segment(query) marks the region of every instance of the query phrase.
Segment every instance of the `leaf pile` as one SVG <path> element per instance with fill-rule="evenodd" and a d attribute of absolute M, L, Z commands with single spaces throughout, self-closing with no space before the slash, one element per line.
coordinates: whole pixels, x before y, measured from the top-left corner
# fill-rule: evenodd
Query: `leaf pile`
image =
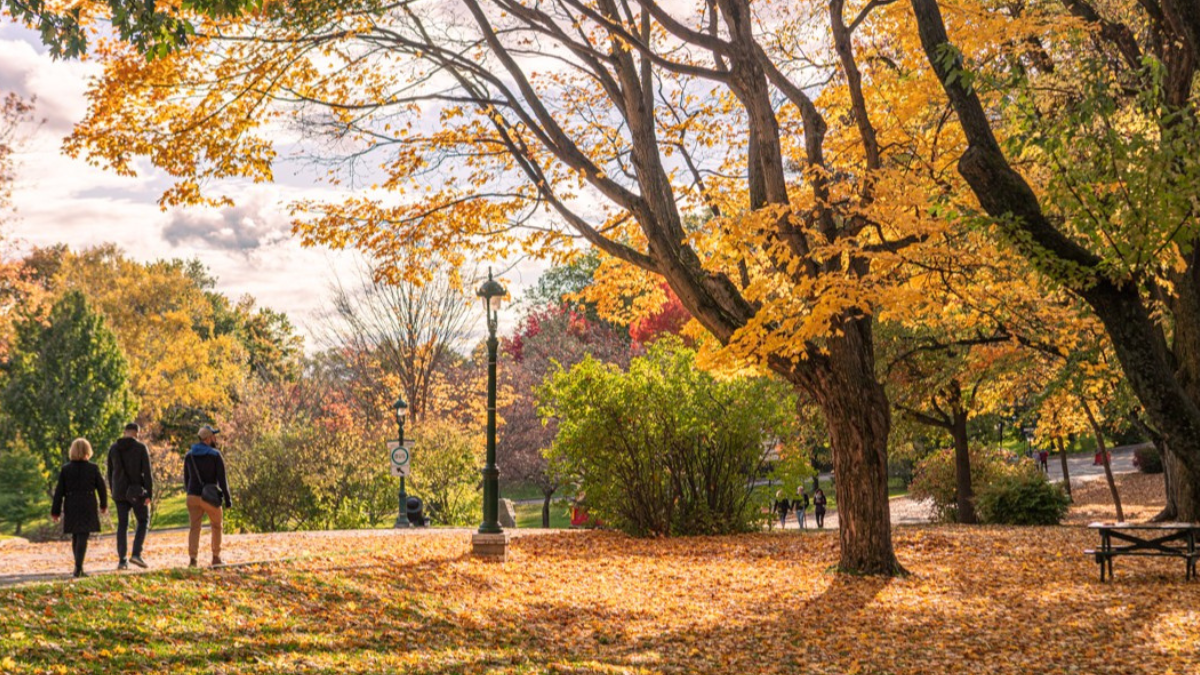
<path fill-rule="evenodd" d="M 1184 583 L 1182 563 L 1154 559 L 1118 560 L 1116 583 L 1099 584 L 1094 564 L 1080 554 L 1095 536 L 1081 528 L 967 528 L 945 526 L 898 529 L 896 547 L 912 577 L 890 580 L 841 576 L 826 571 L 836 561 L 837 539 L 832 533 L 796 533 L 668 540 L 635 540 L 602 531 L 515 538 L 506 564 L 486 563 L 470 558 L 465 534 L 376 537 L 364 551 L 258 567 L 98 577 L 80 583 L 0 589 L 0 671 L 17 674 L 161 672 L 218 674 L 279 673 L 962 673 L 1200 673 L 1200 614 L 1195 583 Z"/>

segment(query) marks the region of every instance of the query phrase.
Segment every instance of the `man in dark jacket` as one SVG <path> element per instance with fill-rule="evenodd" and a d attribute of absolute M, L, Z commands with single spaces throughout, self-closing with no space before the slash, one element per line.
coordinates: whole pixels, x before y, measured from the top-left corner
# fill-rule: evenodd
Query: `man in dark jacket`
<path fill-rule="evenodd" d="M 129 562 L 141 568 L 148 567 L 142 558 L 143 544 L 147 533 L 149 517 L 148 506 L 152 497 L 153 482 L 150 458 L 147 447 L 138 440 L 140 425 L 131 422 L 125 426 L 124 435 L 110 447 L 107 457 L 107 478 L 117 510 L 118 520 L 116 541 L 119 560 L 118 570 L 128 569 Z M 126 559 L 129 518 L 131 510 L 137 520 L 131 558 Z"/>
<path fill-rule="evenodd" d="M 184 480 L 189 518 L 189 548 L 190 566 L 196 567 L 203 517 L 208 516 L 210 522 L 212 542 L 212 565 L 217 566 L 223 564 L 220 555 L 222 532 L 222 502 L 226 509 L 232 505 L 226 478 L 226 473 L 222 455 L 213 447 L 218 430 L 209 425 L 205 425 L 197 432 L 200 442 L 193 444 L 184 459 Z M 219 497 L 212 503 L 204 499 L 205 486 L 214 485 L 219 489 Z"/>

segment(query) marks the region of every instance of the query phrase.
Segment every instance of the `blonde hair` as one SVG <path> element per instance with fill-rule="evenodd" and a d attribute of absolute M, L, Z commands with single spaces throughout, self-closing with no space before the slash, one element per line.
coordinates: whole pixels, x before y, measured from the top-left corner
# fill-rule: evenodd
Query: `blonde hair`
<path fill-rule="evenodd" d="M 69 450 L 69 460 L 74 461 L 87 460 L 91 458 L 93 454 L 92 448 L 89 442 L 83 438 L 77 438 L 72 443 Z"/>

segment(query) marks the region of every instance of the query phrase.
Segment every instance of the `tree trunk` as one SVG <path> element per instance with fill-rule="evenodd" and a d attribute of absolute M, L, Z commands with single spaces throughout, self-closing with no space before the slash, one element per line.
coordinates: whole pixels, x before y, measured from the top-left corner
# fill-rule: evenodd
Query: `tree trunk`
<path fill-rule="evenodd" d="M 1150 522 L 1169 522 L 1177 519 L 1176 492 L 1172 471 L 1178 471 L 1178 460 L 1172 455 L 1168 455 L 1165 447 L 1165 442 L 1161 434 L 1151 427 L 1135 412 L 1130 416 L 1133 422 L 1150 440 L 1159 454 L 1163 468 L 1164 488 L 1166 503 L 1162 511 L 1150 519 Z M 1185 388 L 1194 400 L 1196 397 L 1191 387 L 1185 382 Z"/>
<path fill-rule="evenodd" d="M 955 452 L 956 497 L 958 522 L 964 524 L 977 524 L 978 520 L 974 507 L 974 499 L 970 465 L 969 446 L 967 431 L 967 413 L 956 408 L 953 412 L 954 417 L 951 429 Z"/>
<path fill-rule="evenodd" d="M 890 428 L 890 407 L 884 389 L 875 376 L 870 319 L 855 319 L 844 322 L 842 335 L 829 339 L 826 367 L 818 368 L 811 391 L 823 411 L 830 433 L 837 493 L 840 547 L 839 571 L 857 574 L 884 575 L 906 574 L 893 552 L 887 485 L 887 445 Z"/>
<path fill-rule="evenodd" d="M 1086 401 L 1080 401 L 1095 435 L 1097 446 L 1101 456 L 1106 478 L 1115 507 L 1118 522 L 1124 522 L 1125 520 L 1120 499 L 1112 472 L 1107 448 L 1103 438 L 1102 430 Z"/>
<path fill-rule="evenodd" d="M 1069 499 L 1072 498 L 1069 470 L 1066 448 L 1062 438 L 1058 436 L 1055 440 L 1060 454 L 1061 466 L 1062 471 L 1064 488 Z"/>
<path fill-rule="evenodd" d="M 548 492 L 543 491 L 544 499 L 542 510 L 542 526 L 545 530 L 550 528 L 550 517 L 551 501 L 555 490 L 552 490 Z"/>

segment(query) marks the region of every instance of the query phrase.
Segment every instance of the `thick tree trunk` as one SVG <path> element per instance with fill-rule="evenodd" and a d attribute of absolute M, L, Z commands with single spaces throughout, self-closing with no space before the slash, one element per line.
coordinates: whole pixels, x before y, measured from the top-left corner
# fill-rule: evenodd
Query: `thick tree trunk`
<path fill-rule="evenodd" d="M 890 408 L 884 389 L 875 376 L 870 319 L 848 320 L 843 326 L 844 334 L 829 339 L 827 367 L 817 369 L 815 386 L 811 390 L 823 411 L 830 434 L 836 478 L 840 547 L 839 571 L 857 574 L 894 575 L 906 573 L 893 552 L 887 485 L 887 445 L 890 428 Z"/>
<path fill-rule="evenodd" d="M 954 418 L 951 429 L 955 452 L 956 499 L 958 522 L 964 524 L 976 524 L 978 520 L 974 507 L 974 499 L 970 465 L 969 446 L 967 431 L 967 415 L 965 411 L 954 409 Z"/>
<path fill-rule="evenodd" d="M 1066 448 L 1062 437 L 1057 437 L 1055 441 L 1059 451 L 1063 478 L 1063 484 L 1068 498 L 1072 498 L 1069 470 Z"/>

